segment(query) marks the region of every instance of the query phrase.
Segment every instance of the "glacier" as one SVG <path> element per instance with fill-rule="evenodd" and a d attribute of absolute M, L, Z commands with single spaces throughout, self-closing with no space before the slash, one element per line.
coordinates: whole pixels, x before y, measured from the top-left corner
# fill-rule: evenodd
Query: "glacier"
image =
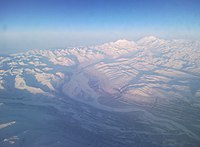
<path fill-rule="evenodd" d="M 0 57 L 0 127 L 0 146 L 28 146 L 32 147 L 39 146 L 50 146 L 54 147 L 73 146 L 77 147 L 90 146 L 142 146 L 146 147 L 167 146 L 192 146 L 197 147 L 200 143 L 200 76 L 200 42 L 187 40 L 168 40 L 159 38 L 152 36 L 147 36 L 136 41 L 131 41 L 123 39 L 108 43 L 93 46 L 51 50 L 49 49 L 44 50 L 36 49 Z M 12 123 L 14 119 L 16 123 L 6 125 L 8 121 Z"/>

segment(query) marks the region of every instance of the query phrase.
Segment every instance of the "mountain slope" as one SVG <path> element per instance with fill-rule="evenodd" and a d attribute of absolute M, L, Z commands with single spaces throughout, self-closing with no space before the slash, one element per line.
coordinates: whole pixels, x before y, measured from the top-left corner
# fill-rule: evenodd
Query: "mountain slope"
<path fill-rule="evenodd" d="M 107 128 L 115 139 L 111 140 L 120 144 L 120 146 L 137 145 L 137 136 L 148 136 L 147 142 L 143 142 L 144 146 L 149 144 L 148 140 L 150 140 L 152 146 L 167 145 L 173 144 L 176 146 L 182 146 L 188 143 L 195 146 L 200 142 L 199 135 L 200 89 L 200 49 L 200 43 L 193 41 L 167 40 L 162 39 L 152 36 L 148 36 L 136 41 L 120 40 L 97 46 L 77 48 L 50 50 L 32 50 L 16 54 L 12 54 L 6 57 L 0 57 L 0 94 L 8 99 L 11 97 L 22 97 L 27 95 L 31 95 L 19 102 L 24 103 L 28 101 L 32 104 L 41 102 L 45 105 L 51 105 L 63 113 L 69 113 L 74 119 L 71 123 L 75 120 L 79 123 L 82 122 L 81 127 L 90 132 L 104 136 Z M 156 143 L 158 139 L 161 135 L 165 136 L 164 142 Z M 132 124 L 143 126 L 139 130 Z M 182 141 L 177 141 L 179 136 Z M 102 116 L 108 119 L 102 120 Z M 10 119 L 8 122 L 14 121 Z M 5 121 L 2 125 L 6 124 Z M 43 101 L 42 97 L 45 97 Z M 184 134 L 186 139 L 184 140 Z"/>
<path fill-rule="evenodd" d="M 1 78 L 0 87 L 2 90 L 6 90 L 14 88 L 20 90 L 25 90 L 34 93 L 53 95 L 59 91 L 58 87 L 63 84 L 64 79 L 66 79 L 62 89 L 63 93 L 72 97 L 76 98 L 81 95 L 82 99 L 90 97 L 96 101 L 95 103 L 103 97 L 118 97 L 116 101 L 130 101 L 141 102 L 154 103 L 155 99 L 167 99 L 171 97 L 176 98 L 181 98 L 185 101 L 185 93 L 190 97 L 196 97 L 198 94 L 198 87 L 195 92 L 190 86 L 191 79 L 199 79 L 198 73 L 200 72 L 200 61 L 199 42 L 189 42 L 167 41 L 151 36 L 140 39 L 137 43 L 131 42 L 133 41 L 121 40 L 90 48 L 86 48 L 49 50 L 32 50 L 24 53 L 16 54 L 6 57 L 1 57 Z M 15 87 L 12 87 L 13 84 L 8 85 L 7 80 L 13 79 L 13 81 L 9 83 L 15 83 Z M 34 83 L 30 80 L 29 75 L 34 82 Z"/>

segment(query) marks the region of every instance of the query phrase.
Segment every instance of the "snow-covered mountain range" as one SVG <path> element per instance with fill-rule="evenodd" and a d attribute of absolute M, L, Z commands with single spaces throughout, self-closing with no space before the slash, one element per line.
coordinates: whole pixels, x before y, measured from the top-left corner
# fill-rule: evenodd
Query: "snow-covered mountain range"
<path fill-rule="evenodd" d="M 33 95 L 40 95 L 51 98 L 70 99 L 93 107 L 103 111 L 113 112 L 128 113 L 139 111 L 146 113 L 143 121 L 149 124 L 157 126 L 157 131 L 171 134 L 172 130 L 180 130 L 174 134 L 182 133 L 189 137 L 195 145 L 199 143 L 199 115 L 196 113 L 200 112 L 200 42 L 195 41 L 169 40 L 160 39 L 153 36 L 148 36 L 136 41 L 120 40 L 100 45 L 88 47 L 48 50 L 32 50 L 25 52 L 0 57 L 0 93 L 3 95 L 20 95 L 27 93 Z M 187 115 L 185 119 L 182 114 L 186 110 L 193 113 Z M 187 120 L 193 128 L 187 127 Z M 170 138 L 166 144 L 171 143 Z M 126 140 L 131 139 L 127 136 Z M 86 129 L 92 129 L 87 126 Z"/>
<path fill-rule="evenodd" d="M 199 105 L 200 90 L 200 86 L 194 87 L 192 82 L 199 80 L 200 66 L 200 43 L 192 41 L 163 40 L 152 36 L 142 38 L 137 42 L 125 40 L 120 40 L 108 43 L 102 45 L 82 48 L 77 48 L 50 50 L 33 50 L 26 52 L 15 54 L 5 57 L 1 57 L 0 84 L 1 91 L 21 90 L 36 94 L 41 94 L 53 96 L 61 93 L 77 100 L 102 108 L 106 106 L 111 107 L 119 107 L 133 103 L 146 104 L 152 105 L 156 101 L 167 101 L 171 99 L 181 99 L 188 102 L 193 101 L 195 105 Z"/>

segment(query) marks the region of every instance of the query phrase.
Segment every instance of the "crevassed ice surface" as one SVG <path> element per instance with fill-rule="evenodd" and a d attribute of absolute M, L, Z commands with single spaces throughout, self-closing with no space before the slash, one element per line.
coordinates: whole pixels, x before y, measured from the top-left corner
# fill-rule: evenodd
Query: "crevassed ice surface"
<path fill-rule="evenodd" d="M 3 147 L 11 146 L 16 147 L 60 147 L 68 146 L 77 147 L 91 146 L 92 147 L 131 146 L 154 147 L 158 146 L 169 147 L 173 146 L 196 147 L 200 146 L 200 43 L 196 41 L 172 40 L 165 40 L 157 38 L 153 36 L 149 36 L 136 41 L 118 40 L 118 41 L 96 46 L 77 48 L 50 50 L 32 50 L 25 52 L 0 57 L 0 146 Z"/>

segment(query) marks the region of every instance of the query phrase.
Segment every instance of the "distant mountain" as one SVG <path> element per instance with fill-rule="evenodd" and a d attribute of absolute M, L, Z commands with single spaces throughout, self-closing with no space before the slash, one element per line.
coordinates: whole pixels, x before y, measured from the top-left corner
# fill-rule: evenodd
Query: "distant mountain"
<path fill-rule="evenodd" d="M 200 108 L 200 43 L 195 41 L 165 40 L 152 36 L 148 36 L 136 41 L 120 40 L 96 46 L 77 48 L 49 50 L 32 50 L 25 52 L 0 57 L 0 93 L 7 95 L 13 95 L 27 93 L 33 95 L 40 95 L 52 98 L 70 98 L 78 102 L 86 104 L 98 109 L 111 112 L 133 112 L 139 110 L 145 111 L 146 118 L 142 118 L 147 121 L 154 122 L 154 124 L 159 125 L 167 130 L 179 129 L 190 137 L 194 139 L 198 142 L 199 141 L 198 131 L 188 129 L 179 124 L 180 119 L 185 124 L 186 118 L 175 118 L 179 111 L 178 107 L 188 110 L 190 109 L 196 113 Z M 196 121 L 198 117 L 199 116 L 188 116 L 192 121 L 194 127 L 200 124 Z M 167 120 L 159 116 L 159 112 L 166 114 Z M 163 121 L 170 124 L 172 126 L 167 126 L 163 123 L 158 122 Z M 173 114 L 168 114 L 167 109 L 173 112 Z"/>
<path fill-rule="evenodd" d="M 108 107 L 116 107 L 111 103 L 123 103 L 123 105 L 129 105 L 132 103 L 147 104 L 151 105 L 158 99 L 162 101 L 173 99 L 181 99 L 190 101 L 189 97 L 199 97 L 200 87 L 197 87 L 194 91 L 190 85 L 191 79 L 199 79 L 200 67 L 200 59 L 199 42 L 187 41 L 188 42 L 159 39 L 153 36 L 149 36 L 141 39 L 136 42 L 125 40 L 120 40 L 98 46 L 83 48 L 49 50 L 33 50 L 16 54 L 13 54 L 7 57 L 1 57 L 1 71 L 0 88 L 3 91 L 18 90 L 24 90 L 34 94 L 42 94 L 51 96 L 55 96 L 61 93 L 75 99 L 101 108 Z"/>

